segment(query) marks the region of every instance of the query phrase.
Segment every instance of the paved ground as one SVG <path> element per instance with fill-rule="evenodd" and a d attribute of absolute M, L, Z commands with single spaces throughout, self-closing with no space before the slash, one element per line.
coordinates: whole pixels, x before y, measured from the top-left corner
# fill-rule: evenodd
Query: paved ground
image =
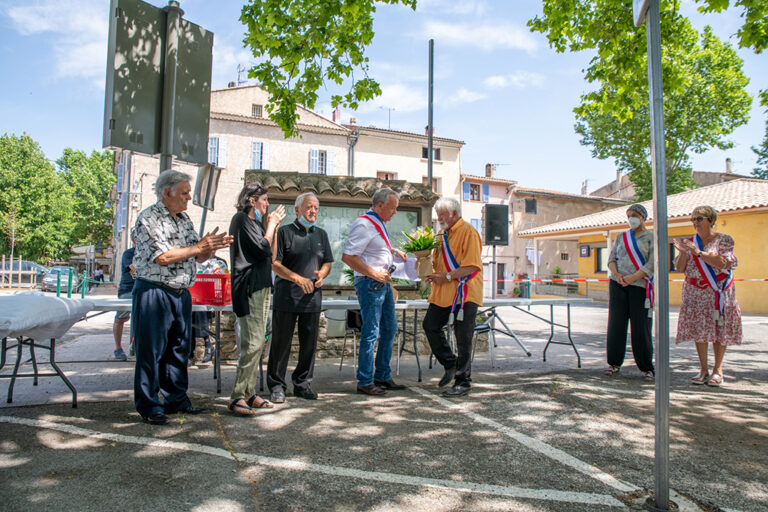
<path fill-rule="evenodd" d="M 348 364 L 339 373 L 338 360 L 318 361 L 313 388 L 321 394 L 318 402 L 289 398 L 287 403 L 251 419 L 234 418 L 226 411 L 226 395 L 233 385 L 235 367 L 224 367 L 224 396 L 217 396 L 211 368 L 192 368 L 190 392 L 195 402 L 210 407 L 212 414 L 174 418 L 168 427 L 141 425 L 131 403 L 132 363 L 67 364 L 63 367 L 79 390 L 80 407 L 70 408 L 68 390 L 55 378 L 44 378 L 36 388 L 26 379 L 17 382 L 13 404 L 0 407 L 0 498 L 3 510 L 214 510 L 451 511 L 455 510 L 590 511 L 639 509 L 653 486 L 654 385 L 644 384 L 630 360 L 618 378 L 602 377 L 606 307 L 598 304 L 574 309 L 574 338 L 582 355 L 583 369 L 576 369 L 576 359 L 569 347 L 551 346 L 546 364 L 541 359 L 547 326 L 519 312 L 505 311 L 503 317 L 534 353 L 530 359 L 508 338 L 499 339 L 496 368 L 491 369 L 488 353 L 476 356 L 473 391 L 467 399 L 442 399 L 436 386 L 442 369 L 425 370 L 424 382 L 417 383 L 414 356 L 405 354 L 399 379 L 411 387 L 380 399 L 354 394 L 354 369 Z M 745 344 L 726 353 L 726 385 L 720 389 L 690 386 L 687 379 L 696 372 L 695 351 L 691 346 L 672 347 L 670 478 L 675 500 L 686 510 L 768 510 L 768 429 L 765 422 L 768 409 L 768 316 L 744 316 Z M 76 326 L 58 349 L 58 360 L 107 359 L 111 354 L 110 318 L 106 315 Z"/>

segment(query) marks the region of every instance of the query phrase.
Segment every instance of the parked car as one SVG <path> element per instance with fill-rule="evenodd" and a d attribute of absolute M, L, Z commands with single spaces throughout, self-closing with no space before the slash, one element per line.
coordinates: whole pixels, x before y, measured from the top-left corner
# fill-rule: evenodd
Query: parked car
<path fill-rule="evenodd" d="M 50 270 L 44 277 L 42 281 L 42 289 L 45 291 L 56 291 L 57 285 L 58 273 L 61 272 L 61 290 L 66 292 L 69 275 L 69 267 L 63 266 L 53 266 Z M 81 279 L 76 272 L 73 272 L 72 281 L 72 291 L 78 291 L 81 283 Z"/>
<path fill-rule="evenodd" d="M 50 269 L 50 268 L 33 261 L 21 260 L 21 283 L 26 284 L 31 283 L 33 274 L 35 277 L 35 281 L 39 286 Z M 4 266 L 0 271 L 2 278 L 2 282 L 6 285 L 19 283 L 19 275 L 15 272 L 19 272 L 19 260 L 14 260 L 12 266 L 10 261 L 6 259 Z"/>

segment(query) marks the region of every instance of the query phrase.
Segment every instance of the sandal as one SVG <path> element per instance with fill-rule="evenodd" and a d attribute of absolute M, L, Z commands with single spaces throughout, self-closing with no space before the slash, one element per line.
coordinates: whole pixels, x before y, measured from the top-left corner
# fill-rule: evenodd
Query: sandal
<path fill-rule="evenodd" d="M 246 403 L 243 398 L 231 401 L 228 407 L 231 412 L 236 415 L 241 416 L 253 416 L 256 414 Z"/>
<path fill-rule="evenodd" d="M 700 373 L 696 375 L 697 376 L 691 378 L 691 383 L 694 385 L 701 385 L 705 384 L 709 380 L 711 376 L 708 372 L 704 373 Z"/>
<path fill-rule="evenodd" d="M 655 378 L 654 372 L 652 371 L 645 371 L 647 372 L 643 372 L 643 380 L 646 382 L 654 382 Z"/>
<path fill-rule="evenodd" d="M 614 376 L 614 375 L 619 373 L 620 369 L 620 366 L 610 365 L 609 368 L 604 371 L 604 375 L 609 376 Z"/>
<path fill-rule="evenodd" d="M 253 409 L 270 408 L 274 408 L 274 404 L 266 400 L 262 400 L 259 404 L 253 405 L 258 395 L 252 395 L 247 401 L 248 406 Z"/>
<path fill-rule="evenodd" d="M 712 374 L 711 378 L 705 383 L 709 386 L 715 387 L 719 387 L 723 382 L 725 377 L 721 374 Z"/>

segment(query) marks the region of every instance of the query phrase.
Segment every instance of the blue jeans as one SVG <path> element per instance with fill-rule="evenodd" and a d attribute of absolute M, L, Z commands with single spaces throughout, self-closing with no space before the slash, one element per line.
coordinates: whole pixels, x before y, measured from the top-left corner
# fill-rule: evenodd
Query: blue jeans
<path fill-rule="evenodd" d="M 361 337 L 358 360 L 357 380 L 360 387 L 372 385 L 376 381 L 387 381 L 391 378 L 390 361 L 392 354 L 393 344 L 398 328 L 398 324 L 395 311 L 395 304 L 390 283 L 383 284 L 367 277 L 355 277 L 355 288 L 360 308 L 362 319 Z M 374 346 L 378 337 L 379 343 L 375 358 L 375 374 L 374 371 Z"/>

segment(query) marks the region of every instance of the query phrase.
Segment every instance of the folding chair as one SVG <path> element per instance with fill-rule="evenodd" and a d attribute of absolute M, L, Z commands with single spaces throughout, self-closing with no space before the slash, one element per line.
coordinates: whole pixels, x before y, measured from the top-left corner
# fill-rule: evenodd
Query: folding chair
<path fill-rule="evenodd" d="M 362 316 L 359 309 L 346 311 L 346 327 L 342 349 L 339 371 L 342 370 L 345 354 L 345 350 L 348 334 L 352 333 L 353 356 L 354 368 L 357 369 L 357 335 L 361 335 L 362 321 Z"/>

